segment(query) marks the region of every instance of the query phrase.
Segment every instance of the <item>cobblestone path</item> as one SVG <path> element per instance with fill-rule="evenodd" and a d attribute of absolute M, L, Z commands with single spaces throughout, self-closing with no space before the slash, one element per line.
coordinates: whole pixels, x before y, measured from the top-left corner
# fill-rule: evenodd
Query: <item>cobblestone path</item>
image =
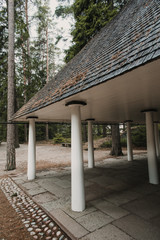
<path fill-rule="evenodd" d="M 33 239 L 42 240 L 71 240 L 71 238 L 67 236 L 67 235 L 50 217 L 28 196 L 9 178 L 5 178 L 0 181 L 0 186 L 6 197 L 19 216 L 21 217 L 22 221 L 22 222 L 29 232 Z"/>

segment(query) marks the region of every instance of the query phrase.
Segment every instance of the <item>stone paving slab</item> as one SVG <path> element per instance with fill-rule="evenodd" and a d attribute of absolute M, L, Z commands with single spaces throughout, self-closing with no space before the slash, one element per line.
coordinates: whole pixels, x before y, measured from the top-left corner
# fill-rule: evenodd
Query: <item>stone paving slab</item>
<path fill-rule="evenodd" d="M 160 190 L 160 185 L 146 184 L 140 184 L 138 185 L 132 189 L 133 191 L 141 194 L 146 195 L 156 192 L 159 190 Z"/>
<path fill-rule="evenodd" d="M 63 198 L 59 198 L 59 199 L 47 202 L 43 202 L 41 205 L 48 211 L 49 211 L 49 212 L 54 210 L 57 209 L 62 208 L 66 205 L 70 205 L 71 207 L 71 201 L 70 197 L 65 197 Z"/>
<path fill-rule="evenodd" d="M 132 240 L 134 239 L 116 227 L 110 224 L 106 226 L 105 226 L 100 229 L 96 230 L 96 231 L 91 233 L 86 236 L 81 238 L 81 240 Z"/>
<path fill-rule="evenodd" d="M 62 209 L 63 211 L 68 214 L 68 215 L 74 219 L 78 219 L 77 218 L 88 214 L 93 212 L 97 210 L 97 209 L 91 206 L 86 206 L 86 209 L 84 211 L 80 212 L 76 212 L 71 210 L 71 206 L 70 204 L 66 205 L 66 203 L 64 207 L 62 207 Z"/>
<path fill-rule="evenodd" d="M 52 194 L 48 192 L 46 192 L 33 196 L 33 200 L 37 202 L 42 204 L 45 203 L 55 200 L 57 200 L 56 196 L 55 196 Z"/>
<path fill-rule="evenodd" d="M 147 220 L 149 220 L 151 218 L 155 217 L 159 214 L 160 216 L 160 200 L 159 196 L 153 195 L 155 196 L 149 195 L 146 196 L 142 198 L 131 202 L 124 205 L 123 204 L 123 208 Z"/>
<path fill-rule="evenodd" d="M 75 220 L 79 223 L 89 231 L 91 232 L 113 221 L 113 220 L 114 219 L 109 216 L 105 214 L 100 211 L 97 211 L 90 213 L 81 217 L 80 217 Z"/>
<path fill-rule="evenodd" d="M 147 221 L 146 221 L 139 217 L 134 215 L 130 215 L 120 219 L 113 222 L 113 225 L 119 228 L 137 240 L 159 240 L 160 238 L 160 230 L 158 227 L 154 226 Z"/>
<path fill-rule="evenodd" d="M 155 217 L 151 219 L 150 220 L 151 223 L 156 226 L 160 229 L 160 216 L 156 216 L 158 217 Z"/>
<path fill-rule="evenodd" d="M 71 184 L 71 182 L 65 179 L 66 180 L 59 179 L 56 183 L 55 181 L 55 185 L 57 185 L 63 188 L 70 188 Z"/>
<path fill-rule="evenodd" d="M 110 195 L 105 198 L 104 199 L 118 206 L 120 206 L 133 200 L 135 200 L 142 197 L 143 196 L 139 193 L 138 193 L 131 191 L 126 190 L 126 191 L 115 193 L 114 193 Z"/>
<path fill-rule="evenodd" d="M 44 193 L 48 190 L 43 189 L 45 188 L 38 187 L 36 188 L 34 188 L 27 191 L 29 195 L 33 196 L 43 193 Z"/>
<path fill-rule="evenodd" d="M 96 177 L 89 180 L 100 185 L 104 187 L 115 184 L 115 183 L 118 184 L 119 184 L 119 180 L 115 179 L 116 178 L 113 179 L 112 177 L 104 176 L 99 176 L 101 177 Z"/>
<path fill-rule="evenodd" d="M 77 239 L 78 238 L 80 238 L 88 234 L 89 232 L 82 226 L 76 222 L 70 217 L 60 209 L 56 209 L 50 212 L 58 222 L 60 222 L 64 227 L 65 228 Z"/>
<path fill-rule="evenodd" d="M 22 187 L 28 190 L 31 189 L 40 187 L 39 186 L 36 182 L 32 181 L 31 181 L 25 183 L 24 184 L 23 182 Z"/>
<path fill-rule="evenodd" d="M 104 197 L 111 193 L 111 189 L 109 187 L 107 188 L 97 185 L 99 184 L 93 183 L 95 184 L 90 185 L 85 188 L 86 198 L 87 203 L 88 201 L 93 200 L 100 199 L 98 198 Z"/>
<path fill-rule="evenodd" d="M 92 201 L 91 204 L 95 207 L 102 211 L 102 212 L 107 214 L 113 218 L 116 219 L 118 219 L 129 214 L 129 212 L 124 209 L 117 206 L 113 204 L 101 199 L 101 200 Z"/>
<path fill-rule="evenodd" d="M 55 183 L 54 180 L 50 179 L 45 179 L 41 180 L 36 180 L 36 184 L 41 187 L 45 189 L 56 196 L 57 198 L 69 196 L 71 195 L 71 191 L 70 188 L 63 188 L 60 186 L 56 185 L 56 181 Z"/>

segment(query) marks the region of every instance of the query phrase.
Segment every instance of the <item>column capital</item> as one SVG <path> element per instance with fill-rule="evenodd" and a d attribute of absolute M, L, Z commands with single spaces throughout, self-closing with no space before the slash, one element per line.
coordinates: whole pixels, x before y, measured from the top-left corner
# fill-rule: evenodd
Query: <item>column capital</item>
<path fill-rule="evenodd" d="M 159 124 L 160 122 L 160 121 L 156 120 L 158 121 L 153 121 L 153 123 Z"/>
<path fill-rule="evenodd" d="M 65 104 L 65 106 L 75 106 L 73 105 L 83 106 L 87 105 L 87 103 L 83 101 L 73 100 L 74 101 L 70 101 Z"/>
<path fill-rule="evenodd" d="M 30 116 L 26 117 L 26 119 L 38 119 L 38 117 L 36 116 Z"/>
<path fill-rule="evenodd" d="M 142 113 L 151 112 L 157 112 L 157 109 L 144 109 L 146 110 L 141 110 Z"/>
<path fill-rule="evenodd" d="M 132 123 L 134 121 L 132 120 L 125 120 L 124 123 Z"/>
<path fill-rule="evenodd" d="M 89 119 L 85 119 L 85 121 L 95 121 L 95 119 L 93 118 L 87 118 Z"/>

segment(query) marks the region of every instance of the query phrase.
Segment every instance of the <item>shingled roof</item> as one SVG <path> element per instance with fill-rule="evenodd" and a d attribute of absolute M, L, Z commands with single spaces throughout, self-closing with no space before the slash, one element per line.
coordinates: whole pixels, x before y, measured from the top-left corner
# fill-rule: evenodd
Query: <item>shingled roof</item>
<path fill-rule="evenodd" d="M 55 78 L 51 81 L 42 89 L 26 104 L 14 115 L 13 119 L 15 119 L 38 110 L 68 97 L 97 85 L 105 82 L 145 64 L 158 58 L 160 58 L 160 0 L 131 0 L 122 11 L 93 38 L 69 63 L 57 74 Z"/>

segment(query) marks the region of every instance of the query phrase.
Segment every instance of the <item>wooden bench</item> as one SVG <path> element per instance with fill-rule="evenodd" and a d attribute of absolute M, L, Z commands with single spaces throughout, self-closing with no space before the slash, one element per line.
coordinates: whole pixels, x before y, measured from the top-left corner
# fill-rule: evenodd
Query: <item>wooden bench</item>
<path fill-rule="evenodd" d="M 71 147 L 71 143 L 62 143 L 62 147 Z"/>

